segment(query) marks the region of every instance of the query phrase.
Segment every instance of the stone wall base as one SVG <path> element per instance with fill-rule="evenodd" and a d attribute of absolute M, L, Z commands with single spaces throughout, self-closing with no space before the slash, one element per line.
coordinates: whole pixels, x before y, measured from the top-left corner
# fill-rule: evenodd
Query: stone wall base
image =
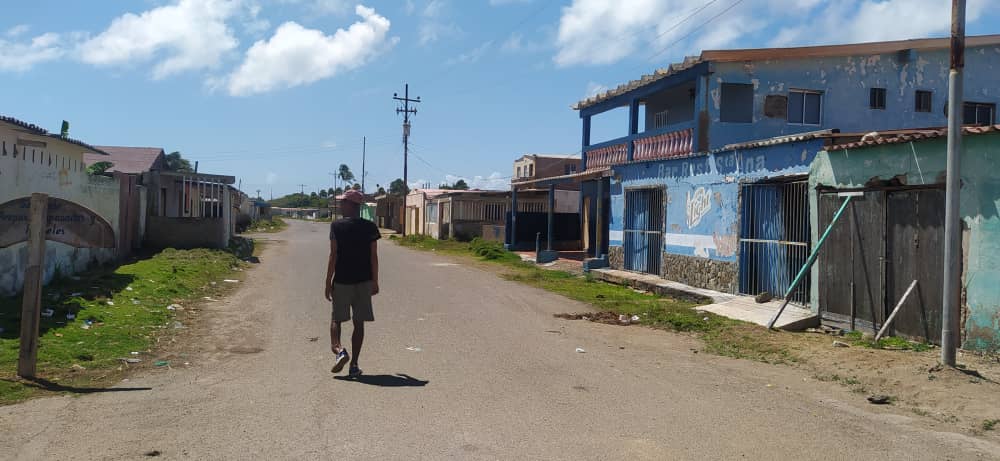
<path fill-rule="evenodd" d="M 610 246 L 609 248 L 608 259 L 610 268 L 617 270 L 624 270 L 624 250 L 622 246 Z"/>
<path fill-rule="evenodd" d="M 717 261 L 706 258 L 671 254 L 663 252 L 662 257 L 662 276 L 667 279 L 700 288 L 708 289 L 726 293 L 736 293 L 738 286 L 738 264 L 734 262 Z"/>

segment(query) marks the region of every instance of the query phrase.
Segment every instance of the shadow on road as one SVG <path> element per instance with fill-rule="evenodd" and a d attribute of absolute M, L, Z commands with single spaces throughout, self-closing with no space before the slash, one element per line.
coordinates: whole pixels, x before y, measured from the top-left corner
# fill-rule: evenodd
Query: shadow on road
<path fill-rule="evenodd" d="M 336 376 L 334 379 L 351 382 L 356 382 L 369 385 L 384 387 L 422 387 L 427 385 L 429 381 L 417 379 L 405 374 L 398 374 L 396 375 L 362 375 L 358 377 L 340 376 Z"/>
<path fill-rule="evenodd" d="M 32 387 L 53 392 L 65 392 L 79 394 L 104 393 L 107 392 L 123 392 L 152 390 L 152 387 L 119 387 L 103 388 L 77 387 L 64 385 L 43 379 L 39 378 L 33 379 L 23 379 L 18 381 L 5 379 L 1 380 L 13 383 L 20 383 L 28 387 Z"/>

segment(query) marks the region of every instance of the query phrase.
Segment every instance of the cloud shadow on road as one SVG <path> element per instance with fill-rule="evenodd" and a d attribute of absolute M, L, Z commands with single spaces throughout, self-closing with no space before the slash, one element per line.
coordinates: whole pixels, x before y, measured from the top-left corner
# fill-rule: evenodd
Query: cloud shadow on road
<path fill-rule="evenodd" d="M 405 374 L 397 374 L 395 375 L 362 375 L 358 377 L 342 376 L 336 376 L 334 379 L 351 382 L 355 382 L 370 385 L 384 387 L 422 387 L 427 385 L 429 381 L 417 379 Z"/>
<path fill-rule="evenodd" d="M 142 391 L 152 390 L 152 387 L 111 387 L 107 388 L 93 387 L 79 387 L 64 385 L 60 384 L 40 378 L 26 379 L 16 380 L 3 379 L 3 381 L 12 382 L 18 382 L 26 386 L 45 390 L 53 392 L 65 392 L 77 394 L 106 393 L 104 392 L 119 392 Z"/>

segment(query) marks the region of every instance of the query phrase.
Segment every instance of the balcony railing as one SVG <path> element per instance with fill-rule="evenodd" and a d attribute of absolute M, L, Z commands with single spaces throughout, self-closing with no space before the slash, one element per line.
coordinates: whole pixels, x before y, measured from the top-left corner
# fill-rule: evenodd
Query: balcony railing
<path fill-rule="evenodd" d="M 632 156 L 631 161 L 644 161 L 682 157 L 692 154 L 694 150 L 694 142 L 695 134 L 692 122 L 683 122 L 661 129 L 650 132 L 646 132 L 607 142 L 588 148 L 586 155 L 586 169 L 591 170 L 629 162 L 628 153 L 630 143 L 632 147 Z"/>
<path fill-rule="evenodd" d="M 688 128 L 634 140 L 633 161 L 660 159 L 677 157 L 689 155 L 693 152 L 693 128 Z"/>
<path fill-rule="evenodd" d="M 594 148 L 594 149 L 587 152 L 586 168 L 589 170 L 612 166 L 612 165 L 626 163 L 627 157 L 628 143 L 621 143 Z"/>

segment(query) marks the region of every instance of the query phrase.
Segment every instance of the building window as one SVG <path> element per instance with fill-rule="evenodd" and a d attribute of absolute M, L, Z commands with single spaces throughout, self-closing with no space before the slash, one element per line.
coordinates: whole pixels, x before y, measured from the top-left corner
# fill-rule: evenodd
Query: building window
<path fill-rule="evenodd" d="M 564 166 L 564 175 L 567 175 L 572 174 L 576 172 L 576 164 L 567 164 L 565 165 Z"/>
<path fill-rule="evenodd" d="M 522 169 L 519 165 L 517 168 L 516 166 L 516 176 L 517 178 L 521 178 L 522 176 Z"/>
<path fill-rule="evenodd" d="M 969 102 L 965 102 L 963 108 L 963 124 L 968 125 L 974 125 L 981 126 L 994 124 L 996 107 L 995 104 Z"/>
<path fill-rule="evenodd" d="M 528 170 L 527 177 L 534 177 L 534 164 L 529 164 L 528 166 Z"/>
<path fill-rule="evenodd" d="M 882 110 L 886 109 L 886 88 L 870 88 L 870 99 L 869 103 L 870 109 L 875 109 Z"/>
<path fill-rule="evenodd" d="M 790 90 L 788 97 L 787 122 L 795 124 L 812 125 L 821 125 L 822 101 L 822 93 L 816 91 L 800 90 Z"/>
<path fill-rule="evenodd" d="M 753 120 L 753 96 L 754 94 L 753 85 L 749 84 L 722 83 L 721 88 L 721 96 L 720 121 L 724 122 L 741 123 L 751 123 Z"/>
<path fill-rule="evenodd" d="M 932 97 L 933 93 L 931 91 L 917 90 L 915 93 L 915 112 L 932 112 Z"/>
<path fill-rule="evenodd" d="M 654 114 L 653 119 L 653 128 L 660 128 L 668 125 L 668 110 L 664 110 Z"/>

